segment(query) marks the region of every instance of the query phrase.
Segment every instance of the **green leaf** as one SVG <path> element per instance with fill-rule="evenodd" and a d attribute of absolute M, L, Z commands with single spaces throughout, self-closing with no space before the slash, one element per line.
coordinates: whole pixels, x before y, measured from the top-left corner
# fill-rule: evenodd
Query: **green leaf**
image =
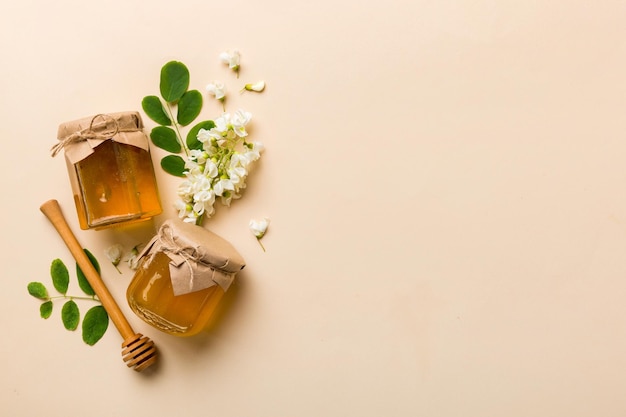
<path fill-rule="evenodd" d="M 183 95 L 186 92 L 189 85 L 190 76 L 187 68 L 183 63 L 175 61 L 171 61 L 162 66 L 160 77 L 160 88 L 161 96 L 169 103 L 176 103 Z"/>
<path fill-rule="evenodd" d="M 197 139 L 197 135 L 201 129 L 209 130 L 215 127 L 215 123 L 211 120 L 206 120 L 208 121 L 203 121 L 197 124 L 190 129 L 187 135 L 186 139 L 186 143 L 189 149 L 194 149 L 198 150 L 203 148 L 203 144 Z"/>
<path fill-rule="evenodd" d="M 45 300 L 49 300 L 48 292 L 45 286 L 45 285 L 40 282 L 30 282 L 27 287 L 30 295 L 39 299 Z"/>
<path fill-rule="evenodd" d="M 98 342 L 105 333 L 108 327 L 109 321 L 109 317 L 103 306 L 93 306 L 85 315 L 82 325 L 82 338 L 85 343 L 91 346 Z"/>
<path fill-rule="evenodd" d="M 202 108 L 203 102 L 202 94 L 197 90 L 191 90 L 183 94 L 178 104 L 177 120 L 180 125 L 185 126 L 192 122 L 199 114 Z"/>
<path fill-rule="evenodd" d="M 49 318 L 51 316 L 53 308 L 53 303 L 52 301 L 48 301 L 43 303 L 40 305 L 40 316 L 45 319 Z"/>
<path fill-rule="evenodd" d="M 148 117 L 160 125 L 167 126 L 171 125 L 171 121 L 164 109 L 161 100 L 156 96 L 152 95 L 144 97 L 141 104 L 144 111 Z"/>
<path fill-rule="evenodd" d="M 76 263 L 76 270 L 78 281 L 79 286 L 84 293 L 90 296 L 94 296 L 95 292 L 92 288 L 80 267 Z M 83 249 L 92 264 L 98 273 L 100 272 L 100 267 L 98 261 L 90 251 L 86 249 Z"/>
<path fill-rule="evenodd" d="M 179 153 L 181 150 L 181 146 L 177 139 L 176 132 L 171 128 L 164 126 L 158 126 L 153 128 L 150 134 L 150 138 L 156 146 L 172 153 Z"/>
<path fill-rule="evenodd" d="M 161 160 L 161 166 L 163 170 L 170 174 L 175 176 L 184 177 L 185 165 L 185 161 L 180 156 L 176 155 L 168 155 Z"/>
<path fill-rule="evenodd" d="M 67 293 L 69 282 L 69 273 L 67 268 L 61 259 L 54 259 L 51 264 L 50 271 L 53 284 L 56 290 L 60 293 L 65 295 Z"/>
<path fill-rule="evenodd" d="M 69 300 L 64 304 L 62 308 L 61 315 L 62 321 L 66 329 L 71 331 L 75 330 L 78 326 L 80 315 L 79 309 L 77 305 L 73 300 Z"/>

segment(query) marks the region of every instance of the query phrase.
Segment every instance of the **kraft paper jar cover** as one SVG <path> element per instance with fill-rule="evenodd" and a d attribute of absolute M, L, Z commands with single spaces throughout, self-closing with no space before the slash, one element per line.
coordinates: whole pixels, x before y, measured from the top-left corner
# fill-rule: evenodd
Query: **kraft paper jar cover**
<path fill-rule="evenodd" d="M 72 164 L 79 162 L 94 152 L 94 148 L 107 140 L 113 140 L 117 142 L 134 146 L 149 151 L 149 139 L 143 131 L 143 123 L 140 115 L 136 110 L 95 115 L 64 123 L 59 126 L 57 137 L 59 141 L 52 149 L 54 155 L 63 149 L 67 160 Z"/>
<path fill-rule="evenodd" d="M 166 220 L 161 226 L 157 234 L 142 251 L 139 255 L 140 261 L 161 251 L 165 253 L 170 259 L 169 269 L 174 295 L 182 295 L 217 285 L 226 291 L 234 279 L 236 273 L 245 267 L 245 260 L 229 242 L 216 234 L 200 226 L 180 221 Z"/>

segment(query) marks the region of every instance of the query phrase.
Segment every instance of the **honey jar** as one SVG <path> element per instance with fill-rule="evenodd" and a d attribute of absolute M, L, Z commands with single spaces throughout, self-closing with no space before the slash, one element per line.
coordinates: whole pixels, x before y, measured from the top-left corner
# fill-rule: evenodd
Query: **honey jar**
<path fill-rule="evenodd" d="M 149 141 L 143 130 L 142 121 L 138 112 L 119 112 L 121 113 L 102 114 L 65 123 L 59 126 L 58 137 L 59 141 L 52 149 L 53 156 L 64 149 L 70 182 L 81 229 L 100 229 L 148 219 L 162 212 L 149 146 Z"/>
<path fill-rule="evenodd" d="M 243 258 L 228 241 L 200 226 L 180 221 L 166 220 L 159 229 L 157 234 L 142 251 L 139 255 L 139 265 L 127 291 L 127 301 L 133 312 L 146 322 L 160 330 L 175 336 L 191 336 L 197 334 L 206 328 L 223 296 L 233 281 L 237 272 L 245 266 Z"/>

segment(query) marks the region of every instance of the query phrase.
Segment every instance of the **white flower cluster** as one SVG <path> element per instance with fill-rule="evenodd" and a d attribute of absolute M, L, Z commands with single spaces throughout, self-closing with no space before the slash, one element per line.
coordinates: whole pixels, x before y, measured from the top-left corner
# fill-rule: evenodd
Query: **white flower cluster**
<path fill-rule="evenodd" d="M 245 187 L 250 164 L 259 159 L 264 146 L 259 142 L 248 142 L 246 126 L 250 121 L 252 116 L 249 112 L 239 110 L 233 114 L 225 113 L 214 121 L 215 126 L 209 130 L 200 129 L 197 135 L 198 141 L 202 143 L 202 149 L 191 149 L 185 163 L 185 173 L 186 179 L 180 185 L 177 193 L 179 198 L 174 204 L 184 222 L 199 224 L 203 218 L 212 216 L 215 212 L 214 204 L 218 196 L 223 204 L 230 207 L 231 200 L 241 198 L 241 192 Z"/>

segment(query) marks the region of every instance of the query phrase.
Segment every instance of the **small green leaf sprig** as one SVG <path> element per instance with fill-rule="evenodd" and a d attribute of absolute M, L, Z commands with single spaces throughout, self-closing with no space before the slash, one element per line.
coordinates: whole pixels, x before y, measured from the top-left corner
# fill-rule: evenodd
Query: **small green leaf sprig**
<path fill-rule="evenodd" d="M 82 323 L 82 338 L 85 343 L 92 346 L 100 340 L 107 330 L 109 322 L 109 316 L 97 297 L 94 291 L 80 267 L 76 263 L 76 272 L 78 285 L 86 296 L 73 296 L 67 294 L 70 280 L 69 270 L 62 260 L 57 258 L 52 261 L 50 268 L 50 273 L 53 286 L 60 295 L 51 297 L 46 286 L 40 282 L 29 282 L 27 288 L 30 295 L 43 301 L 40 307 L 40 316 L 47 320 L 52 314 L 55 300 L 66 300 L 61 309 L 61 319 L 65 328 L 71 331 L 77 330 L 80 321 L 80 310 L 75 300 L 86 300 L 98 303 L 98 305 L 91 307 L 84 316 Z M 94 267 L 100 272 L 99 263 L 92 253 L 85 249 L 83 249 Z"/>
<path fill-rule="evenodd" d="M 186 135 L 186 141 L 182 140 L 181 128 L 190 124 L 199 116 L 203 105 L 203 96 L 198 90 L 189 90 L 190 78 L 189 70 L 183 63 L 176 61 L 170 61 L 163 66 L 160 73 L 160 96 L 150 95 L 143 98 L 141 105 L 147 116 L 159 125 L 153 128 L 150 133 L 150 137 L 154 145 L 170 153 L 161 159 L 161 167 L 168 173 L 175 176 L 184 177 L 185 165 L 184 159 L 179 154 L 182 150 L 188 156 L 190 149 L 201 149 L 201 144 L 197 141 L 196 136 L 200 129 L 210 129 L 215 126 L 214 122 L 209 120 L 200 122 L 192 127 Z"/>

